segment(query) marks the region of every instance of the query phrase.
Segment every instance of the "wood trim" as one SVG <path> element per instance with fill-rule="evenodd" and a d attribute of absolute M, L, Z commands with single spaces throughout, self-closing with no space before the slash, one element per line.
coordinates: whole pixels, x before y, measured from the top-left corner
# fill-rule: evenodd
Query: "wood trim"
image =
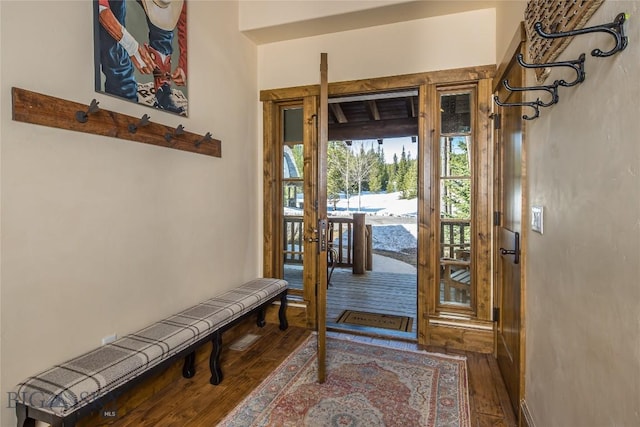
<path fill-rule="evenodd" d="M 318 96 L 306 96 L 303 101 L 304 129 L 303 127 L 304 177 L 304 188 L 305 206 L 303 219 L 305 232 L 305 237 L 314 237 L 318 234 L 314 232 L 317 222 L 317 210 L 307 208 L 317 200 L 317 195 L 315 183 L 318 170 L 317 152 Z M 317 256 L 304 256 L 303 263 L 303 289 L 304 299 L 307 304 L 307 328 L 315 330 L 317 327 L 317 299 L 315 286 L 318 282 L 317 275 Z M 317 242 L 308 242 L 305 238 L 304 251 L 308 254 L 315 254 L 317 250 Z M 283 218 L 280 212 L 277 218 Z"/>
<path fill-rule="evenodd" d="M 276 108 L 273 102 L 269 101 L 263 103 L 263 135 L 264 139 L 263 148 L 263 277 L 277 277 L 277 271 L 275 263 L 277 257 L 275 253 L 276 245 L 273 239 L 280 234 L 276 234 L 276 223 L 274 214 L 276 210 L 275 198 L 278 192 L 276 191 L 277 177 L 274 142 L 277 141 L 275 124 Z"/>
<path fill-rule="evenodd" d="M 515 32 L 513 37 L 506 51 L 505 56 L 499 64 L 495 74 L 496 79 L 495 79 L 493 87 L 493 92 L 496 92 L 502 83 L 502 78 L 505 74 L 507 69 L 514 63 L 515 52 L 520 52 L 524 54 L 524 50 L 521 49 L 521 44 L 527 41 L 526 31 L 525 29 L 524 22 L 522 21 Z"/>
<path fill-rule="evenodd" d="M 520 427 L 535 427 L 534 421 L 525 399 L 523 398 L 520 402 L 520 416 L 519 414 Z"/>
<path fill-rule="evenodd" d="M 436 84 L 469 82 L 487 78 L 493 78 L 496 70 L 496 65 L 482 65 L 484 66 L 469 67 L 447 70 L 443 70 L 403 75 L 329 83 L 329 96 L 346 95 L 350 94 L 402 89 L 418 87 L 423 84 Z M 297 99 L 312 95 L 319 96 L 319 85 L 309 85 L 287 88 L 261 90 L 260 95 L 260 101 L 279 101 Z"/>
<path fill-rule="evenodd" d="M 490 195 L 493 194 L 493 150 L 490 115 L 492 107 L 491 79 L 483 79 L 478 82 L 476 93 L 477 97 L 477 105 L 475 145 L 476 154 L 473 174 L 475 178 L 473 206 L 475 210 L 475 228 L 474 232 L 475 240 L 474 268 L 476 297 L 475 302 L 476 318 L 480 320 L 492 321 L 492 282 L 491 261 L 492 257 L 493 207 Z"/>
<path fill-rule="evenodd" d="M 487 354 L 493 353 L 494 341 L 493 322 L 467 321 L 461 321 L 454 319 L 445 319 L 438 317 L 433 317 L 429 319 L 428 337 L 429 345 L 440 346 L 448 349 L 452 349 L 468 351 Z"/>
<path fill-rule="evenodd" d="M 429 321 L 428 317 L 429 309 L 429 292 L 430 288 L 429 284 L 434 283 L 434 270 L 430 268 L 432 256 L 432 250 L 434 243 L 434 237 L 431 212 L 432 208 L 432 194 L 433 170 L 431 161 L 424 161 L 424 159 L 431 159 L 432 155 L 434 128 L 434 115 L 426 108 L 432 104 L 427 101 L 435 96 L 435 89 L 433 85 L 422 84 L 419 88 L 419 110 L 418 123 L 419 131 L 418 135 L 419 141 L 418 147 L 419 155 L 418 221 L 418 241 L 423 242 L 418 249 L 417 260 L 418 264 L 417 273 L 418 290 L 417 313 L 417 333 L 418 343 L 422 345 L 429 345 Z"/>

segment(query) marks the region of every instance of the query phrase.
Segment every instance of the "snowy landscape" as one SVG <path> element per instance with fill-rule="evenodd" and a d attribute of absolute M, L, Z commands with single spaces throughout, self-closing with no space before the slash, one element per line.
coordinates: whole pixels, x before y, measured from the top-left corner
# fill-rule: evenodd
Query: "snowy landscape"
<path fill-rule="evenodd" d="M 359 212 L 367 214 L 366 223 L 372 225 L 374 250 L 393 252 L 415 253 L 417 246 L 417 199 L 404 200 L 400 198 L 400 192 L 392 193 L 363 193 L 360 198 L 356 195 L 350 197 L 348 204 L 346 198 L 341 198 L 336 205 L 336 211 L 332 210 L 333 206 L 328 207 L 328 216 L 348 216 L 358 212 L 359 202 L 361 208 Z"/>

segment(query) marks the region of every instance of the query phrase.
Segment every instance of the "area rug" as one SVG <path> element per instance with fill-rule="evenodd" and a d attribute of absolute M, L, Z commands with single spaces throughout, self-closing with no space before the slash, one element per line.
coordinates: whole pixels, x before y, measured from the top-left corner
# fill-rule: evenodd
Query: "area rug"
<path fill-rule="evenodd" d="M 342 323 L 372 327 L 389 329 L 399 331 L 410 332 L 412 325 L 412 318 L 406 316 L 390 315 L 378 313 L 355 311 L 351 310 L 344 310 L 335 323 Z"/>
<path fill-rule="evenodd" d="M 223 427 L 272 426 L 367 426 L 391 426 L 470 427 L 466 358 L 435 354 L 419 351 L 410 351 L 378 346 L 352 340 L 327 338 L 327 378 L 324 384 L 317 383 L 316 338 L 313 334 L 293 353 L 254 391 L 218 425 Z"/>

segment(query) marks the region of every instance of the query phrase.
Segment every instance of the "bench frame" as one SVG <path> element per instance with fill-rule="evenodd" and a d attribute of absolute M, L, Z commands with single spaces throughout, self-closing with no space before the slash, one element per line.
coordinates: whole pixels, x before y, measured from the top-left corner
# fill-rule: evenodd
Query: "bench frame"
<path fill-rule="evenodd" d="M 18 419 L 17 427 L 35 427 L 36 421 L 41 421 L 49 424 L 53 427 L 74 427 L 79 420 L 102 409 L 106 403 L 113 402 L 125 392 L 131 389 L 154 374 L 161 372 L 180 359 L 184 357 L 183 378 L 192 378 L 195 374 L 195 362 L 196 350 L 208 341 L 212 341 L 213 346 L 210 358 L 210 363 L 211 376 L 210 383 L 216 385 L 220 383 L 223 377 L 220 362 L 220 358 L 222 347 L 222 333 L 231 328 L 252 315 L 257 313 L 257 326 L 262 327 L 266 326 L 265 316 L 266 308 L 276 300 L 280 300 L 279 316 L 279 329 L 285 331 L 289 326 L 286 318 L 287 298 L 287 288 L 280 293 L 251 310 L 209 334 L 175 355 L 161 362 L 157 365 L 145 371 L 136 377 L 114 389 L 97 399 L 81 407 L 64 417 L 58 417 L 48 412 L 43 411 L 35 407 L 25 405 L 24 403 L 16 402 L 16 414 Z"/>

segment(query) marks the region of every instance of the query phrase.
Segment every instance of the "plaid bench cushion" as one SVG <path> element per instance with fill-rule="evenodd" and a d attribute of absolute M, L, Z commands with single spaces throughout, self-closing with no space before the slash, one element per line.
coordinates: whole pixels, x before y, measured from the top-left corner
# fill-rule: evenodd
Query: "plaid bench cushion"
<path fill-rule="evenodd" d="M 278 279 L 256 279 L 251 281 L 136 332 L 59 365 L 53 367 L 18 384 L 14 390 L 17 402 L 60 417 L 64 417 L 98 399 L 165 360 L 184 350 L 284 291 L 288 285 L 286 281 Z"/>

